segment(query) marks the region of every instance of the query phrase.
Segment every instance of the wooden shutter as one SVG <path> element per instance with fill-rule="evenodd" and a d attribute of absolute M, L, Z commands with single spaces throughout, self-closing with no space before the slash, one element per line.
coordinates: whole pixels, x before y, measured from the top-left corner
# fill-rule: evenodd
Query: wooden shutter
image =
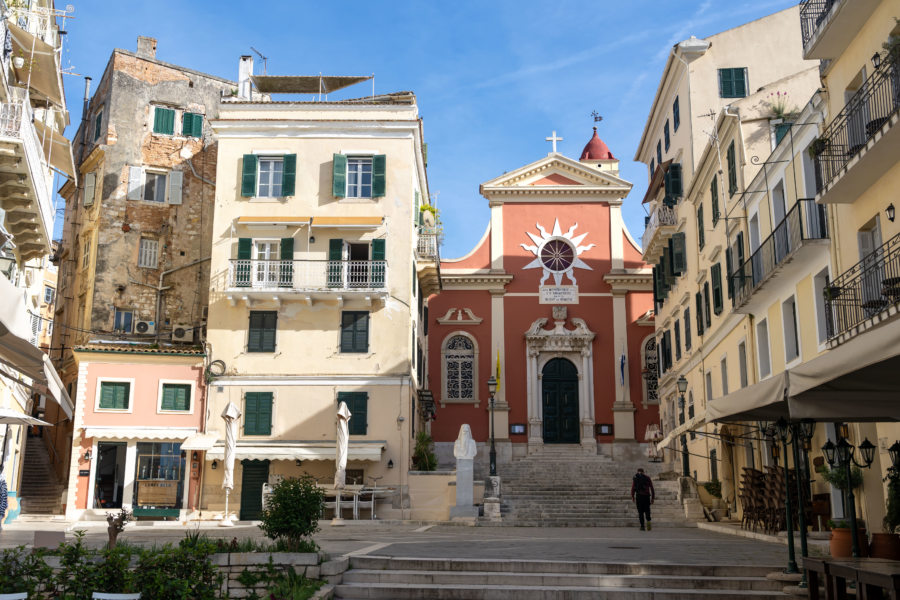
<path fill-rule="evenodd" d="M 344 311 L 341 315 L 340 352 L 352 352 L 353 344 L 353 327 L 355 319 L 353 312 Z"/>
<path fill-rule="evenodd" d="M 244 435 L 255 435 L 258 428 L 257 423 L 258 401 L 257 396 L 258 392 L 245 392 L 245 402 L 243 418 L 244 420 Z"/>
<path fill-rule="evenodd" d="M 127 410 L 129 406 L 129 399 L 130 383 L 124 382 L 101 382 L 101 389 L 100 408 L 106 409 L 123 410 Z"/>
<path fill-rule="evenodd" d="M 102 110 L 95 115 L 94 128 L 94 142 L 99 138 L 102 131 L 102 115 L 103 113 Z"/>
<path fill-rule="evenodd" d="M 161 410 L 176 411 L 190 411 L 190 385 L 178 384 L 164 384 L 161 405 Z"/>
<path fill-rule="evenodd" d="M 244 429 L 244 435 L 270 435 L 271 429 L 273 394 L 272 392 L 245 392 Z"/>
<path fill-rule="evenodd" d="M 185 111 L 182 118 L 182 135 L 187 136 L 191 136 L 193 129 L 193 114 L 189 112 Z"/>
<path fill-rule="evenodd" d="M 731 69 L 719 69 L 719 89 L 720 97 L 725 98 L 729 98 L 734 97 L 734 83 Z"/>
<path fill-rule="evenodd" d="M 677 275 L 687 272 L 686 259 L 686 236 L 682 231 L 673 235 L 671 239 L 672 245 L 672 250 L 673 272 Z"/>
<path fill-rule="evenodd" d="M 294 238 L 282 238 L 280 241 L 280 258 L 282 262 L 279 269 L 279 287 L 292 287 L 293 281 L 293 271 L 294 267 L 293 263 L 294 255 Z"/>
<path fill-rule="evenodd" d="M 96 174 L 92 172 L 85 175 L 83 195 L 83 206 L 88 207 L 93 205 L 95 196 L 96 184 Z"/>
<path fill-rule="evenodd" d="M 697 209 L 697 218 L 698 240 L 699 248 L 702 249 L 705 244 L 705 234 L 704 225 L 703 210 L 703 206 L 704 205 L 700 204 Z"/>
<path fill-rule="evenodd" d="M 414 201 L 415 199 L 413 219 L 414 226 L 417 225 L 421 226 L 421 217 L 419 208 L 420 206 L 420 195 L 417 189 L 414 194 Z"/>
<path fill-rule="evenodd" d="M 669 177 L 670 192 L 673 198 L 683 197 L 683 180 L 682 165 L 679 163 L 672 163 L 669 167 L 667 174 Z"/>
<path fill-rule="evenodd" d="M 733 90 L 735 97 L 745 97 L 747 94 L 747 68 L 736 68 L 732 70 Z"/>
<path fill-rule="evenodd" d="M 705 327 L 710 329 L 711 325 L 710 295 L 710 285 L 708 281 L 704 282 L 703 295 L 704 308 L 705 322 Z"/>
<path fill-rule="evenodd" d="M 384 197 L 386 190 L 386 155 L 373 155 L 372 186 L 372 197 Z"/>
<path fill-rule="evenodd" d="M 665 282 L 665 289 L 667 293 L 672 288 L 675 277 L 672 271 L 672 261 L 670 252 L 668 246 L 663 248 L 662 264 Z"/>
<path fill-rule="evenodd" d="M 175 110 L 156 106 L 154 113 L 154 125 L 153 129 L 154 133 L 166 134 L 170 135 L 174 133 Z"/>
<path fill-rule="evenodd" d="M 351 435 L 367 435 L 367 408 L 368 394 L 365 392 L 338 392 L 338 403 L 345 402 L 351 414 L 351 417 L 348 426 L 348 433 Z"/>
<path fill-rule="evenodd" d="M 357 315 L 354 326 L 354 338 L 353 345 L 356 352 L 368 352 L 369 328 L 369 312 L 358 312 Z"/>
<path fill-rule="evenodd" d="M 736 262 L 735 269 L 738 273 L 736 280 L 737 285 L 743 287 L 744 281 L 744 264 L 745 260 L 743 238 L 743 232 L 738 232 L 736 239 L 735 246 Z"/>
<path fill-rule="evenodd" d="M 685 350 L 688 351 L 691 349 L 691 326 L 689 306 L 684 311 L 683 319 L 684 323 L 684 338 Z"/>
<path fill-rule="evenodd" d="M 714 175 L 711 183 L 710 190 L 712 209 L 712 216 L 713 224 L 715 225 L 719 219 L 720 215 L 718 193 L 717 176 Z"/>
<path fill-rule="evenodd" d="M 201 114 L 193 114 L 192 132 L 192 136 L 198 138 L 202 137 L 203 115 Z"/>
<path fill-rule="evenodd" d="M 171 205 L 182 205 L 183 171 L 171 171 L 168 175 L 168 203 Z"/>
<path fill-rule="evenodd" d="M 704 332 L 703 321 L 703 312 L 702 295 L 699 291 L 695 294 L 696 306 L 697 336 L 702 336 Z"/>
<path fill-rule="evenodd" d="M 661 281 L 662 277 L 658 266 L 653 266 L 653 284 L 654 298 L 657 303 L 662 303 L 664 299 L 664 296 L 662 292 L 663 286 Z"/>
<path fill-rule="evenodd" d="M 277 312 L 273 311 L 251 311 L 249 319 L 248 352 L 272 352 L 275 348 L 275 344 L 277 325 Z"/>
<path fill-rule="evenodd" d="M 242 164 L 242 174 L 241 197 L 252 197 L 256 195 L 256 185 L 257 175 L 258 157 L 253 154 L 244 154 Z"/>
<path fill-rule="evenodd" d="M 282 196 L 285 197 L 295 195 L 296 169 L 296 154 L 286 154 L 283 158 Z"/>
<path fill-rule="evenodd" d="M 382 238 L 372 240 L 371 250 L 372 254 L 371 276 L 373 286 L 380 287 L 385 283 L 386 262 L 386 240 Z"/>
<path fill-rule="evenodd" d="M 727 151 L 727 159 L 729 195 L 732 196 L 737 190 L 737 181 L 736 162 L 734 141 L 732 141 Z"/>
<path fill-rule="evenodd" d="M 713 307 L 715 314 L 719 315 L 723 310 L 722 282 L 721 275 L 721 265 L 717 262 L 710 267 L 710 274 L 712 282 Z"/>
<path fill-rule="evenodd" d="M 263 313 L 261 342 L 262 344 L 262 351 L 271 352 L 275 350 L 277 323 L 277 313 L 273 311 L 268 311 Z"/>
<path fill-rule="evenodd" d="M 141 200 L 143 182 L 143 169 L 139 166 L 131 166 L 129 169 L 129 173 L 127 197 L 128 200 Z"/>
<path fill-rule="evenodd" d="M 346 184 L 347 156 L 340 154 L 333 154 L 333 170 L 332 174 L 333 180 L 333 196 L 339 198 L 344 198 L 346 194 Z"/>
<path fill-rule="evenodd" d="M 238 262 L 235 263 L 234 272 L 234 282 L 237 287 L 250 287 L 252 267 L 250 262 L 252 249 L 252 238 L 238 238 L 238 245 L 237 256 Z"/>
<path fill-rule="evenodd" d="M 342 261 L 343 253 L 343 240 L 339 238 L 333 238 L 329 240 L 328 272 L 327 277 L 329 287 L 341 287 L 343 278 L 343 265 Z"/>
<path fill-rule="evenodd" d="M 733 278 L 732 276 L 734 268 L 733 263 L 732 248 L 726 248 L 726 286 L 728 298 L 732 298 L 733 294 Z"/>

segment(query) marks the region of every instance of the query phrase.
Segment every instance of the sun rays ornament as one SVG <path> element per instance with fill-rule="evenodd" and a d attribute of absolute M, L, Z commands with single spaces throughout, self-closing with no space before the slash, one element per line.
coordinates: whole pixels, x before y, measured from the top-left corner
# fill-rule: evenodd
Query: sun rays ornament
<path fill-rule="evenodd" d="M 525 249 L 534 254 L 536 258 L 522 269 L 543 268 L 543 276 L 539 285 L 543 286 L 546 280 L 552 275 L 556 286 L 560 286 L 564 275 L 568 278 L 572 285 L 577 285 L 576 279 L 573 272 L 574 268 L 592 270 L 590 266 L 580 259 L 580 255 L 596 245 L 592 243 L 585 246 L 579 245 L 588 234 L 573 235 L 579 224 L 575 223 L 564 235 L 561 231 L 558 219 L 554 222 L 553 230 L 549 233 L 539 223 L 535 226 L 542 235 L 538 236 L 530 232 L 525 232 L 535 245 L 519 244 Z"/>

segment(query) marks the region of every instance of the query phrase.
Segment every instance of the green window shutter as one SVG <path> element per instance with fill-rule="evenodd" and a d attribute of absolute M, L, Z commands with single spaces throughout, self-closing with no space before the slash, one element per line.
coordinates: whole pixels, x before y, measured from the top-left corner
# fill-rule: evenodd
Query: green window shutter
<path fill-rule="evenodd" d="M 275 343 L 277 327 L 277 311 L 251 311 L 249 318 L 248 352 L 273 352 L 275 349 Z"/>
<path fill-rule="evenodd" d="M 186 384 L 163 384 L 163 392 L 161 406 L 161 410 L 174 411 L 190 411 L 190 396 L 191 386 Z"/>
<path fill-rule="evenodd" d="M 733 196 L 737 189 L 737 179 L 736 162 L 734 141 L 732 141 L 727 151 L 727 160 L 729 192 L 729 196 Z"/>
<path fill-rule="evenodd" d="M 656 303 L 661 303 L 663 299 L 660 294 L 659 277 L 659 270 L 655 265 L 652 272 L 653 276 L 652 280 L 653 284 L 653 296 Z"/>
<path fill-rule="evenodd" d="M 249 287 L 251 280 L 251 273 L 252 269 L 250 261 L 251 257 L 252 242 L 252 238 L 239 238 L 238 243 L 238 250 L 237 257 L 238 261 L 235 265 L 235 277 L 234 279 L 236 287 Z"/>
<path fill-rule="evenodd" d="M 702 250 L 705 244 L 705 234 L 704 225 L 703 210 L 703 206 L 704 205 L 700 204 L 697 209 L 697 218 L 698 240 L 698 244 L 700 249 Z"/>
<path fill-rule="evenodd" d="M 686 260 L 686 237 L 683 231 L 675 234 L 670 239 L 672 243 L 671 246 L 672 253 L 673 271 L 676 275 L 681 275 L 687 271 Z"/>
<path fill-rule="evenodd" d="M 343 311 L 341 319 L 340 348 L 341 352 L 351 352 L 353 345 L 353 331 L 355 320 L 353 313 Z"/>
<path fill-rule="evenodd" d="M 382 238 L 372 240 L 371 252 L 372 256 L 371 275 L 371 280 L 373 287 L 380 287 L 385 283 L 386 263 L 386 240 Z"/>
<path fill-rule="evenodd" d="M 372 197 L 384 197 L 386 190 L 386 155 L 373 155 L 372 180 Z"/>
<path fill-rule="evenodd" d="M 182 135 L 187 136 L 191 136 L 193 131 L 193 114 L 186 111 L 183 113 L 182 124 Z"/>
<path fill-rule="evenodd" d="M 156 106 L 154 110 L 154 123 L 153 132 L 158 133 L 172 135 L 174 132 L 175 110 Z"/>
<path fill-rule="evenodd" d="M 735 97 L 734 92 L 734 85 L 732 69 L 719 69 L 719 89 L 720 97 L 725 98 L 730 98 Z"/>
<path fill-rule="evenodd" d="M 342 261 L 343 249 L 343 240 L 339 238 L 333 238 L 329 240 L 328 272 L 327 275 L 328 285 L 331 287 L 341 287 L 343 279 L 343 265 Z"/>
<path fill-rule="evenodd" d="M 296 154 L 286 154 L 283 158 L 282 196 L 285 197 L 295 195 L 296 169 Z"/>
<path fill-rule="evenodd" d="M 733 71 L 732 77 L 734 84 L 733 90 L 736 97 L 745 97 L 747 94 L 747 68 L 736 68 L 731 71 Z"/>
<path fill-rule="evenodd" d="M 717 177 L 718 176 L 714 175 L 710 186 L 710 190 L 712 210 L 712 214 L 713 226 L 718 222 L 720 216 L 718 192 Z"/>
<path fill-rule="evenodd" d="M 708 281 L 704 282 L 703 295 L 704 308 L 705 322 L 705 326 L 707 329 L 711 327 L 710 295 L 710 285 Z"/>
<path fill-rule="evenodd" d="M 669 247 L 668 246 L 663 248 L 663 253 L 662 262 L 664 271 L 666 291 L 670 290 L 673 286 L 675 278 L 672 268 L 672 259 Z"/>
<path fill-rule="evenodd" d="M 743 286 L 744 282 L 744 262 L 745 260 L 744 255 L 743 232 L 739 232 L 736 237 L 735 247 L 736 255 L 736 262 L 735 269 L 739 274 L 735 279 L 737 285 Z"/>
<path fill-rule="evenodd" d="M 242 164 L 242 172 L 241 197 L 252 197 L 256 195 L 257 170 L 258 164 L 258 157 L 253 154 L 244 154 Z"/>
<path fill-rule="evenodd" d="M 347 156 L 340 154 L 333 154 L 333 197 L 343 198 L 346 194 L 346 183 L 347 161 Z"/>
<path fill-rule="evenodd" d="M 365 392 L 338 392 L 338 403 L 345 402 L 351 414 L 348 430 L 349 435 L 366 435 L 367 431 L 367 414 L 368 394 Z"/>
<path fill-rule="evenodd" d="M 691 349 L 691 330 L 690 311 L 688 306 L 684 311 L 684 326 L 685 350 L 687 351 Z"/>
<path fill-rule="evenodd" d="M 717 262 L 711 266 L 710 273 L 712 284 L 713 306 L 715 314 L 718 315 L 722 313 L 723 309 L 722 281 L 721 272 L 721 265 Z"/>
<path fill-rule="evenodd" d="M 667 173 L 669 176 L 671 195 L 676 198 L 683 196 L 683 182 L 682 165 L 678 163 L 671 164 Z"/>
<path fill-rule="evenodd" d="M 696 308 L 697 335 L 702 336 L 704 332 L 703 321 L 703 312 L 702 295 L 699 291 L 695 294 Z"/>
<path fill-rule="evenodd" d="M 263 319 L 262 328 L 262 350 L 268 352 L 273 352 L 275 348 L 277 325 L 277 313 L 273 311 L 266 311 Z"/>
<path fill-rule="evenodd" d="M 257 430 L 257 414 L 258 410 L 257 405 L 257 392 L 245 392 L 245 402 L 243 418 L 244 422 L 244 435 L 255 435 Z"/>
<path fill-rule="evenodd" d="M 127 410 L 129 407 L 129 401 L 130 383 L 126 382 L 101 382 L 101 388 L 100 409 Z"/>
<path fill-rule="evenodd" d="M 201 114 L 194 114 L 193 119 L 192 130 L 191 135 L 198 138 L 202 137 L 203 115 Z"/>
<path fill-rule="evenodd" d="M 285 262 L 280 263 L 279 274 L 279 287 L 292 287 L 293 281 L 294 238 L 282 238 L 280 241 L 280 259 Z"/>
<path fill-rule="evenodd" d="M 415 200 L 414 208 L 413 221 L 414 225 L 421 225 L 421 219 L 419 207 L 420 207 L 420 201 L 419 192 L 417 189 L 414 196 Z"/>
<path fill-rule="evenodd" d="M 381 261 L 385 260 L 385 254 L 386 250 L 385 245 L 386 240 L 382 238 L 372 240 L 372 261 Z"/>
<path fill-rule="evenodd" d="M 271 424 L 273 397 L 273 392 L 245 392 L 244 429 L 244 435 L 270 435 L 271 431 Z"/>
<path fill-rule="evenodd" d="M 726 285 L 728 298 L 732 298 L 733 294 L 733 279 L 732 275 L 734 268 L 733 263 L 732 248 L 726 248 Z"/>
<path fill-rule="evenodd" d="M 341 348 L 341 352 L 350 353 L 364 353 L 368 351 L 368 329 L 369 313 L 364 311 L 343 311 L 341 318 L 341 333 L 340 338 Z"/>

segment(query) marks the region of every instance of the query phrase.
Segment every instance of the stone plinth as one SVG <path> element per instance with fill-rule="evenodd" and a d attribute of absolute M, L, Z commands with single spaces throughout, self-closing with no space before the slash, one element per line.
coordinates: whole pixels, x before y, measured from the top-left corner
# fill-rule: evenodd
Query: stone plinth
<path fill-rule="evenodd" d="M 474 505 L 473 476 L 474 471 L 473 466 L 473 459 L 469 458 L 457 458 L 456 481 L 456 505 L 450 508 L 450 519 L 462 517 L 478 517 L 477 509 Z"/>

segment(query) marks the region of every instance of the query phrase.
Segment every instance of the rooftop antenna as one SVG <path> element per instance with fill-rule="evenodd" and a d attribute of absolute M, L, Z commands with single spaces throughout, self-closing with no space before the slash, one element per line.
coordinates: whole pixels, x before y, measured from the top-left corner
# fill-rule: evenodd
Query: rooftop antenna
<path fill-rule="evenodd" d="M 263 62 L 263 75 L 267 75 L 267 62 L 268 58 L 265 56 L 259 51 L 253 47 L 251 46 L 251 50 L 257 54 Z"/>

